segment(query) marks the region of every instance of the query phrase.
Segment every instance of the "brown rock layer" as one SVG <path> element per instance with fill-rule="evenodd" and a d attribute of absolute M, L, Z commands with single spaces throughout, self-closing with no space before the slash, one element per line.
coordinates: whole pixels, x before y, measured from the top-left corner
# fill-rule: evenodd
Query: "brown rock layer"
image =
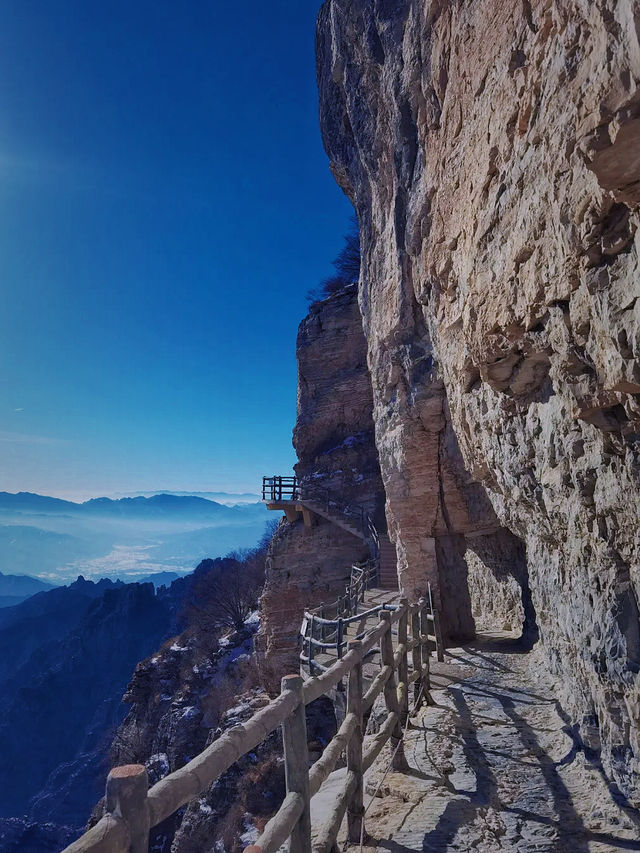
<path fill-rule="evenodd" d="M 367 352 L 357 294 L 357 285 L 352 283 L 327 299 L 311 304 L 309 314 L 300 322 L 296 346 L 298 366 L 297 419 L 293 434 L 293 443 L 299 460 L 295 467 L 297 476 L 307 489 L 326 489 L 346 502 L 361 506 L 368 510 L 381 528 L 385 528 L 384 499 L 374 435 L 371 381 L 367 366 Z"/>
<path fill-rule="evenodd" d="M 500 522 L 525 543 L 531 593 L 547 658 L 565 693 L 564 701 L 584 732 L 599 732 L 605 764 L 628 795 L 640 801 L 640 634 L 638 623 L 640 480 L 640 285 L 637 226 L 640 197 L 640 8 L 631 0 L 489 0 L 483 3 L 433 0 L 328 0 L 320 12 L 317 43 L 322 132 L 336 178 L 355 204 L 361 226 L 363 258 L 360 297 L 372 379 L 377 447 L 405 588 L 416 593 L 435 576 L 433 533 L 447 526 L 435 483 L 448 481 L 454 533 L 480 533 L 491 515 L 485 504 L 487 496 Z M 492 547 L 468 559 L 476 608 L 489 594 Z M 465 468 L 445 464 L 435 445 L 450 445 L 455 431 Z M 501 584 L 506 605 L 509 584 Z"/>
<path fill-rule="evenodd" d="M 297 340 L 298 376 L 298 410 L 293 439 L 299 460 L 295 470 L 304 488 L 319 491 L 326 489 L 339 499 L 365 508 L 374 516 L 380 529 L 384 530 L 384 495 L 374 438 L 371 383 L 366 363 L 366 347 L 355 284 L 314 305 L 300 325 Z M 267 562 L 267 579 L 261 602 L 261 625 L 256 647 L 261 673 L 267 687 L 273 692 L 278 692 L 281 676 L 299 670 L 299 633 L 304 609 L 334 600 L 343 591 L 352 563 L 370 558 L 369 548 L 365 542 L 324 518 L 317 518 L 313 527 L 305 527 L 302 520 L 290 523 L 283 519 L 272 542 Z"/>

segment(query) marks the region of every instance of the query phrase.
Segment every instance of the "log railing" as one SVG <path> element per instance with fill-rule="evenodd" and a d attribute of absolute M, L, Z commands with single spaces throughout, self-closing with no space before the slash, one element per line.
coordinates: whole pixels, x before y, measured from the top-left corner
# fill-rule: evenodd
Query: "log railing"
<path fill-rule="evenodd" d="M 335 654 L 336 658 L 341 658 L 347 644 L 347 633 L 350 625 L 356 623 L 365 623 L 367 619 L 386 609 L 392 611 L 396 610 L 396 605 L 386 603 L 377 605 L 368 609 L 358 609 L 364 603 L 366 591 L 376 583 L 378 570 L 376 561 L 371 561 L 363 566 L 353 566 L 350 581 L 346 588 L 345 593 L 333 602 L 322 605 L 310 611 L 305 611 L 301 628 L 302 648 L 300 659 L 303 668 L 311 675 L 327 670 L 328 666 L 317 660 L 317 654 Z M 361 632 L 353 639 L 361 639 L 365 632 Z"/>
<path fill-rule="evenodd" d="M 375 561 L 371 561 L 363 566 L 353 566 L 351 577 L 344 594 L 335 601 L 305 612 L 300 631 L 302 646 L 300 657 L 302 669 L 311 675 L 326 671 L 332 663 L 331 656 L 341 658 L 347 645 L 349 626 L 356 624 L 365 625 L 367 620 L 384 610 L 395 611 L 398 605 L 382 603 L 369 608 L 358 609 L 364 604 L 366 590 L 375 585 L 377 578 L 377 565 Z M 441 631 L 439 613 L 434 607 L 430 584 L 425 605 L 424 621 L 429 630 L 425 631 L 433 644 L 439 661 L 443 661 L 443 643 Z M 361 639 L 366 634 L 364 629 L 352 639 Z M 324 656 L 324 661 L 318 660 L 318 656 Z"/>
<path fill-rule="evenodd" d="M 304 680 L 296 674 L 283 678 L 281 694 L 244 723 L 228 730 L 195 758 L 148 789 L 147 774 L 142 764 L 117 767 L 110 772 L 106 788 L 106 814 L 96 825 L 70 846 L 63 853 L 148 853 L 149 831 L 208 788 L 241 757 L 254 749 L 281 725 L 285 763 L 286 795 L 278 812 L 267 824 L 260 838 L 245 853 L 274 853 L 286 841 L 290 853 L 330 853 L 346 812 L 349 840 L 359 842 L 363 828 L 363 775 L 371 766 L 387 741 L 391 741 L 394 767 L 402 768 L 402 734 L 411 703 L 414 713 L 423 701 L 429 701 L 429 640 L 426 632 L 430 606 L 425 599 L 412 606 L 404 598 L 394 611 L 380 610 L 378 623 L 360 638 L 351 641 L 345 654 L 321 675 Z M 304 707 L 335 688 L 347 677 L 347 711 L 344 721 L 317 761 L 309 768 Z M 311 839 L 310 800 L 337 765 L 342 753 L 346 753 L 346 779 L 324 826 L 315 828 L 313 845 Z M 377 734 L 364 738 L 365 720 L 377 696 L 384 693 L 387 715 Z M 374 648 L 380 651 L 380 669 L 365 688 L 362 669 L 364 660 Z M 410 704 L 410 685 L 414 685 L 413 698 Z M 395 650 L 393 625 L 397 625 Z"/>

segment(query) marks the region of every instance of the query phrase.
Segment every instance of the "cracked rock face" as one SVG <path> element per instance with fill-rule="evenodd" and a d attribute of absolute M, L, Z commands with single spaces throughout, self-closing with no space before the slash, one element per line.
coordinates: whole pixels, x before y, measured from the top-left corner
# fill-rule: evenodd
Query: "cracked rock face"
<path fill-rule="evenodd" d="M 296 351 L 298 362 L 297 420 L 292 439 L 298 458 L 296 473 L 305 489 L 325 489 L 345 502 L 366 508 L 376 520 L 379 530 L 384 531 L 384 495 L 374 437 L 371 382 L 367 369 L 365 341 L 355 285 L 350 285 L 326 299 L 315 303 L 299 326 Z M 369 549 L 365 542 L 323 518 L 315 518 L 313 527 L 306 527 L 301 519 L 293 522 L 282 521 L 272 541 L 266 565 L 266 582 L 261 602 L 261 629 L 255 642 L 262 680 L 271 692 L 278 693 L 282 676 L 299 670 L 299 635 L 304 609 L 335 601 L 348 581 L 352 563 L 369 559 Z"/>
<path fill-rule="evenodd" d="M 416 595 L 428 580 L 448 575 L 439 565 L 435 537 L 445 533 L 484 537 L 502 526 L 525 544 L 528 580 L 545 656 L 565 689 L 563 699 L 585 738 L 601 743 L 607 769 L 630 798 L 639 801 L 640 639 L 638 620 L 640 482 L 640 273 L 638 266 L 640 183 L 640 6 L 630 0 L 489 0 L 485 3 L 433 0 L 327 0 L 319 16 L 317 42 L 322 131 L 333 173 L 356 207 L 361 227 L 363 259 L 360 296 L 373 389 L 376 441 L 386 493 L 390 532 L 396 543 L 403 587 Z M 474 555 L 466 558 L 476 612 L 493 585 Z M 460 499 L 455 521 L 447 528 L 440 484 L 447 475 Z M 447 440 L 447 413 L 462 461 L 443 474 L 441 443 Z"/>
<path fill-rule="evenodd" d="M 343 501 L 361 506 L 368 510 L 382 530 L 385 524 L 383 491 L 374 435 L 372 390 L 367 365 L 367 352 L 357 294 L 357 284 L 351 284 L 324 300 L 312 304 L 308 314 L 299 325 L 296 347 L 298 365 L 297 418 L 293 434 L 293 443 L 298 459 L 295 469 L 299 480 L 309 488 L 323 488 L 340 497 Z"/>

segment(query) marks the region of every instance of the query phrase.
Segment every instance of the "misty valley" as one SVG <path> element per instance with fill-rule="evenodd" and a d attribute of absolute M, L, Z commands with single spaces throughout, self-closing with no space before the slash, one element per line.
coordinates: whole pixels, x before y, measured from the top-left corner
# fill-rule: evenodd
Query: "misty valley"
<path fill-rule="evenodd" d="M 233 550 L 252 547 L 262 535 L 268 514 L 263 504 L 257 502 L 228 505 L 197 496 L 165 494 L 116 499 L 102 498 L 79 503 L 27 493 L 16 494 L 0 493 L 0 573 L 14 575 L 27 574 L 54 585 L 72 582 L 78 577 L 135 580 L 166 570 L 177 576 L 191 570 L 204 558 L 221 556 Z M 12 594 L 4 591 L 0 581 L 0 596 Z M 226 500 L 233 501 L 234 495 L 227 495 Z"/>
<path fill-rule="evenodd" d="M 243 607 L 235 617 L 240 623 L 257 605 L 258 588 L 262 582 L 268 514 L 262 503 L 244 501 L 237 505 L 227 505 L 198 496 L 162 494 L 116 499 L 101 498 L 80 504 L 28 493 L 0 493 L 0 751 L 4 757 L 0 771 L 0 850 L 27 853 L 57 851 L 78 836 L 102 794 L 106 774 L 119 741 L 116 736 L 132 706 L 122 699 L 138 664 L 163 647 L 168 657 L 179 658 L 188 646 L 174 642 L 175 636 L 189 636 L 198 617 L 192 601 L 216 600 L 228 578 L 241 578 L 245 593 Z M 228 632 L 224 615 L 207 629 L 207 648 L 197 648 L 198 660 L 210 667 L 220 636 Z M 166 688 L 152 700 L 159 713 L 182 715 Z M 257 625 L 249 619 L 247 629 L 237 633 L 241 645 Z"/>

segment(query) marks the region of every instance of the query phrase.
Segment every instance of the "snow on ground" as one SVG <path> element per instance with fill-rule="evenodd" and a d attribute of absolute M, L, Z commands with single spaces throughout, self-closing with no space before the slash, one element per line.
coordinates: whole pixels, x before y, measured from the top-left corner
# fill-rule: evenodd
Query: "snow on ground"
<path fill-rule="evenodd" d="M 244 832 L 240 835 L 239 839 L 244 846 L 248 846 L 256 842 L 259 836 L 258 830 L 251 819 L 249 814 L 245 814 L 243 821 Z"/>

